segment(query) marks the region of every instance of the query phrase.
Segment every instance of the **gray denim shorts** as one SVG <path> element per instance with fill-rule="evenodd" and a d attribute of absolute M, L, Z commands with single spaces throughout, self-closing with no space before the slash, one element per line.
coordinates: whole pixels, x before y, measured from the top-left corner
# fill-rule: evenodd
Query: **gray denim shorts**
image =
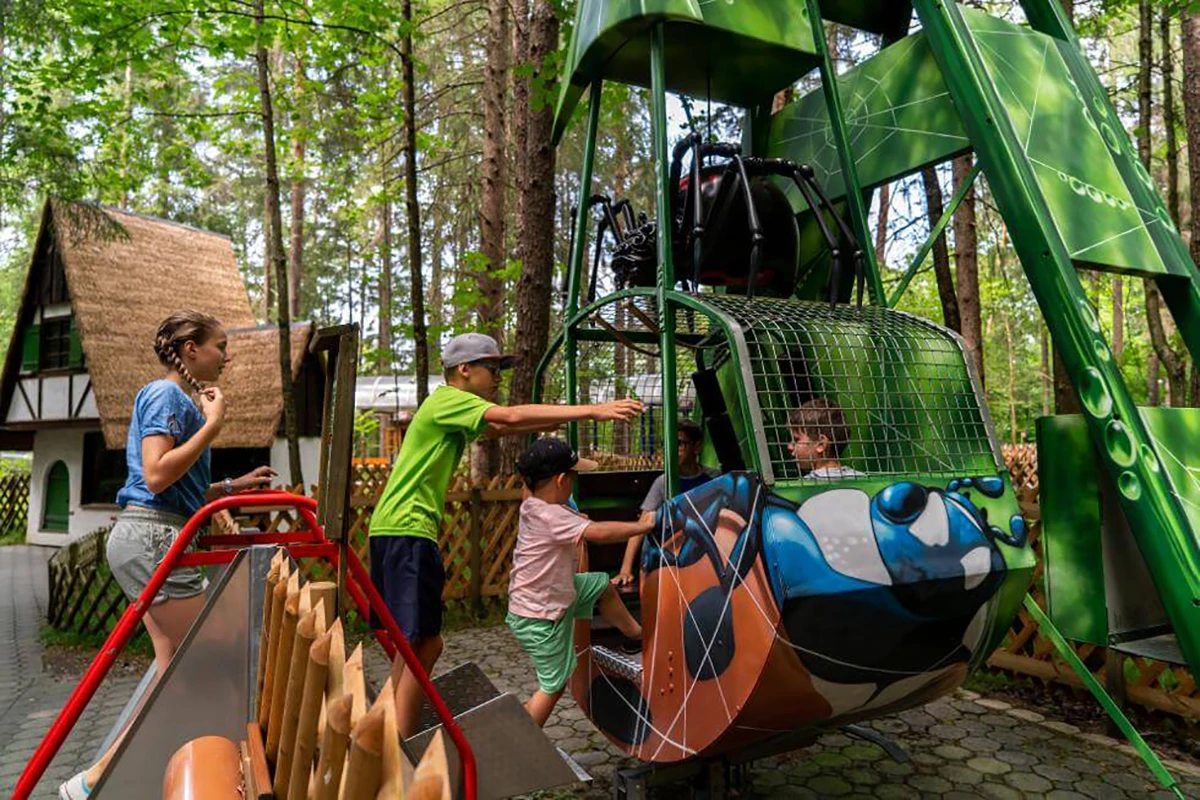
<path fill-rule="evenodd" d="M 131 601 L 136 599 L 149 583 L 154 572 L 162 561 L 186 522 L 183 517 L 168 512 L 130 507 L 122 512 L 109 534 L 106 547 L 107 560 L 112 573 L 124 593 Z M 207 589 L 207 580 L 199 567 L 181 567 L 173 570 L 153 600 L 154 605 L 170 599 L 183 599 L 201 594 Z"/>

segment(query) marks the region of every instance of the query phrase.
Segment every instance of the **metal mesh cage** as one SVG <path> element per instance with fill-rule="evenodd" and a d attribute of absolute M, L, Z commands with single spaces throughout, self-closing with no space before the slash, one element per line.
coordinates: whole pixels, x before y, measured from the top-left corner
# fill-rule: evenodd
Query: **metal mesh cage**
<path fill-rule="evenodd" d="M 604 470 L 643 469 L 662 469 L 663 422 L 668 410 L 664 408 L 657 305 L 654 297 L 633 294 L 600 306 L 576 326 L 578 383 L 577 394 L 579 403 L 602 403 L 626 397 L 642 400 L 647 412 L 634 423 L 584 422 L 579 425 L 579 445 L 582 455 L 598 460 Z M 723 335 L 713 329 L 707 315 L 693 311 L 679 311 L 676 318 L 678 376 L 677 380 L 678 404 L 673 411 L 678 417 L 697 418 L 697 398 L 690 374 L 697 368 L 699 353 L 713 351 L 724 343 Z M 547 403 L 566 402 L 565 365 L 561 349 L 546 370 L 543 397 Z"/>
<path fill-rule="evenodd" d="M 985 408 L 974 388 L 959 341 L 948 331 L 910 315 L 877 307 L 830 306 L 826 304 L 705 294 L 704 301 L 730 318 L 741 328 L 749 355 L 748 363 L 738 365 L 725 347 L 712 362 L 724 387 L 732 386 L 732 370 L 742 368 L 746 385 L 755 387 L 765 442 L 764 462 L 769 460 L 776 481 L 812 481 L 833 478 L 927 476 L 951 477 L 995 472 L 998 467 Z M 832 440 L 833 457 L 844 469 L 825 469 L 812 473 L 793 456 L 793 412 L 799 408 L 815 409 L 814 400 L 840 409 L 841 414 L 808 413 L 810 430 Z"/>

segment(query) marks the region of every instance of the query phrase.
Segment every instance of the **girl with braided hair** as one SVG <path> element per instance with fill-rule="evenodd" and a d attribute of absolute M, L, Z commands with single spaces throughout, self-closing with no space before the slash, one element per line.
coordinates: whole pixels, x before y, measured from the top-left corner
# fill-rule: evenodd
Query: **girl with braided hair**
<path fill-rule="evenodd" d="M 116 500 L 123 510 L 108 537 L 106 554 L 113 576 L 131 602 L 140 595 L 189 517 L 212 499 L 235 492 L 267 486 L 276 473 L 266 465 L 240 477 L 212 483 L 210 467 L 210 446 L 222 428 L 227 405 L 221 390 L 214 385 L 229 360 L 226 335 L 217 318 L 197 311 L 178 311 L 161 322 L 154 340 L 154 350 L 167 374 L 141 388 L 135 399 L 126 442 L 127 479 Z M 143 620 L 153 644 L 158 676 L 163 675 L 176 649 L 205 603 L 206 579 L 197 567 L 176 568 L 164 583 Z M 103 774 L 117 746 L 116 742 L 95 765 L 60 785 L 60 800 L 83 800 Z"/>

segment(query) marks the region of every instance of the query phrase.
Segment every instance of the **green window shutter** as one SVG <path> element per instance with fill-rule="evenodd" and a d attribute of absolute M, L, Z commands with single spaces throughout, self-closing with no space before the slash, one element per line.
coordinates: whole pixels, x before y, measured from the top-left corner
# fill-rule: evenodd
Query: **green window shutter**
<path fill-rule="evenodd" d="M 84 356 L 82 348 L 81 340 L 75 318 L 72 315 L 70 323 L 69 360 L 68 363 L 71 368 L 82 368 L 84 365 Z"/>
<path fill-rule="evenodd" d="M 70 496 L 69 473 L 67 467 L 63 461 L 57 461 L 51 467 L 47 475 L 45 488 L 43 522 L 42 530 L 67 532 L 69 528 Z"/>
<path fill-rule="evenodd" d="M 32 324 L 25 328 L 23 343 L 21 372 L 35 372 L 39 369 L 40 347 L 40 325 Z"/>

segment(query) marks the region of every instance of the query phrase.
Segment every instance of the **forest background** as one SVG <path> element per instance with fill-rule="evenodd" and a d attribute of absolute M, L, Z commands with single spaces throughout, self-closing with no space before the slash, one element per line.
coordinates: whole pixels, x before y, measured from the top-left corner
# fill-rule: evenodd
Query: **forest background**
<path fill-rule="evenodd" d="M 526 357 L 503 391 L 509 402 L 529 401 L 533 367 L 561 320 L 562 282 L 581 157 L 582 126 L 577 118 L 557 152 L 550 145 L 551 114 L 576 0 L 0 0 L 0 356 L 9 340 L 41 206 L 47 195 L 97 202 L 229 234 L 257 312 L 263 322 L 360 323 L 366 336 L 360 374 L 436 374 L 441 341 L 458 331 L 483 330 Z M 900 303 L 900 307 L 961 331 L 982 369 L 988 398 L 1002 440 L 1031 440 L 1035 419 L 1055 409 L 1054 359 L 1044 324 L 983 178 Z M 1069 6 L 1088 54 L 1197 257 L 1200 251 L 1200 154 L 1200 76 L 1200 15 L 1179 0 L 1078 0 Z M 1200 405 L 1200 379 L 1159 300 L 1140 280 L 1088 273 L 1083 279 L 1136 400 L 1145 404 Z M 969 156 L 893 183 L 874 193 L 871 218 L 885 286 L 893 288 L 971 163 Z M 653 189 L 648 104 L 642 89 L 606 86 L 594 189 L 651 210 Z M 878 51 L 877 38 L 831 25 L 826 30 L 840 71 Z M 740 112 L 700 102 L 691 104 L 692 119 L 726 139 L 740 138 Z M 1016 2 L 975 2 L 997 16 L 1023 21 Z M 810 75 L 776 99 L 783 103 L 818 86 Z M 672 113 L 672 140 L 686 133 L 682 113 Z"/>

